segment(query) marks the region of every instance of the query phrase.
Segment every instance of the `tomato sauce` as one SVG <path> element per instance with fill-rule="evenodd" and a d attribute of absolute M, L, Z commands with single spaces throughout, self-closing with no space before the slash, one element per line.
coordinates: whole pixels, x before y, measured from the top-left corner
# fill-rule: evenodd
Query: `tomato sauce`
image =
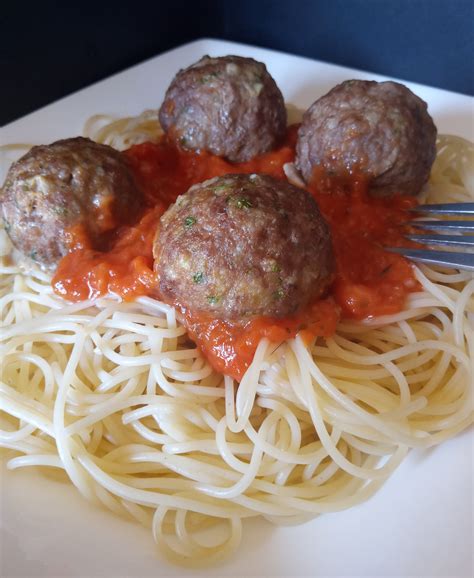
<path fill-rule="evenodd" d="M 367 184 L 362 176 L 352 175 L 343 180 L 328 182 L 316 174 L 314 181 L 308 189 L 317 201 L 324 216 L 330 224 L 336 261 L 336 277 L 328 297 L 313 304 L 305 311 L 288 319 L 256 318 L 241 323 L 213 319 L 181 308 L 182 318 L 190 335 L 197 343 L 216 370 L 240 379 L 250 363 L 260 339 L 265 336 L 272 342 L 279 343 L 300 333 L 308 342 L 318 336 L 329 336 L 334 334 L 339 317 L 359 319 L 399 312 L 403 307 L 407 294 L 417 289 L 412 267 L 402 256 L 384 251 L 383 246 L 407 245 L 403 235 L 406 231 L 407 209 L 416 205 L 416 199 L 401 196 L 390 199 L 375 199 L 367 196 Z M 67 300 L 78 301 L 114 293 L 129 301 L 143 294 L 157 297 L 152 248 L 160 217 L 169 205 L 192 185 L 210 178 L 230 173 L 264 173 L 284 179 L 283 165 L 294 160 L 297 125 L 288 128 L 286 141 L 277 149 L 244 163 L 232 164 L 211 154 L 186 152 L 173 145 L 164 137 L 157 143 L 146 143 L 134 146 L 124 153 L 130 162 L 137 181 L 145 194 L 141 218 L 133 225 L 116 224 L 116 229 L 104 239 L 99 250 L 92 246 L 84 230 L 79 226 L 69 232 L 72 251 L 61 260 L 53 281 L 53 289 Z"/>
<path fill-rule="evenodd" d="M 396 313 L 402 310 L 407 294 L 419 288 L 410 263 L 400 255 L 386 251 L 383 247 L 416 246 L 403 237 L 407 230 L 407 222 L 411 217 L 407 210 L 416 206 L 417 202 L 414 197 L 398 196 L 391 198 L 374 198 L 367 195 L 367 179 L 360 175 L 350 175 L 350 183 L 332 180 L 331 194 L 318 191 L 326 189 L 317 177 L 309 188 L 330 226 L 336 260 L 337 274 L 332 289 L 333 297 L 341 308 L 342 316 L 346 318 L 361 319 Z"/>
<path fill-rule="evenodd" d="M 317 336 L 328 337 L 334 334 L 339 318 L 339 311 L 333 299 L 329 298 L 317 301 L 306 310 L 292 317 L 279 319 L 268 317 L 261 317 L 238 323 L 226 320 L 213 319 L 205 315 L 201 315 L 182 309 L 183 318 L 189 334 L 198 344 L 216 371 L 230 375 L 240 381 L 251 362 L 259 342 L 262 338 L 266 338 L 271 342 L 277 344 L 294 337 L 298 332 L 307 343 L 311 342 Z"/>
<path fill-rule="evenodd" d="M 159 201 L 155 207 L 150 207 L 135 225 L 119 227 L 112 238 L 108 240 L 108 250 L 100 251 L 92 248 L 89 243 L 82 240 L 84 231 L 80 228 L 71 232 L 73 251 L 61 260 L 53 280 L 53 287 L 56 293 L 71 301 L 81 301 L 114 293 L 126 300 L 132 300 L 141 295 L 153 294 L 156 284 L 153 263 L 152 245 L 160 217 L 167 207 Z"/>

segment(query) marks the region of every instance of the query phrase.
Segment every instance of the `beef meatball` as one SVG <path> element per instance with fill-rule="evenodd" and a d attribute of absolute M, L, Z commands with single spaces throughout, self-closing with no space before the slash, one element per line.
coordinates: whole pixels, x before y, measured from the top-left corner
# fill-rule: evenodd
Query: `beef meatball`
<path fill-rule="evenodd" d="M 342 175 L 355 170 L 369 175 L 369 192 L 375 196 L 389 196 L 397 193 L 416 195 L 428 179 L 436 153 L 436 128 L 424 102 L 403 85 L 393 82 L 382 82 L 351 80 L 342 83 L 314 103 L 305 113 L 298 134 L 296 150 L 296 165 L 306 182 L 310 182 L 316 167 L 322 168 L 325 174 Z"/>
<path fill-rule="evenodd" d="M 195 311 L 206 312 L 222 319 L 239 319 L 259 315 L 282 317 L 292 314 L 323 294 L 332 280 L 334 266 L 330 232 L 314 200 L 309 193 L 286 182 L 269 176 L 234 174 L 215 178 L 193 186 L 170 207 L 161 219 L 154 245 L 155 268 L 158 277 L 160 297 Z"/>
<path fill-rule="evenodd" d="M 172 81 L 159 112 L 160 123 L 170 138 L 186 150 L 207 151 L 226 158 L 232 162 L 243 162 L 274 148 L 285 133 L 286 125 L 286 111 L 283 96 L 264 64 L 249 58 L 230 56 L 215 58 L 204 56 L 201 60 L 186 69 L 180 71 Z"/>
<path fill-rule="evenodd" d="M 14 245 L 19 251 L 45 269 L 53 270 L 61 258 L 69 251 L 71 239 L 69 231 L 76 225 L 82 224 L 94 244 L 99 236 L 115 226 L 118 220 L 131 219 L 138 209 L 141 196 L 125 158 L 119 152 L 108 146 L 102 145 L 85 138 L 78 137 L 55 142 L 49 145 L 36 146 L 10 167 L 0 197 L 2 215 L 6 229 Z"/>

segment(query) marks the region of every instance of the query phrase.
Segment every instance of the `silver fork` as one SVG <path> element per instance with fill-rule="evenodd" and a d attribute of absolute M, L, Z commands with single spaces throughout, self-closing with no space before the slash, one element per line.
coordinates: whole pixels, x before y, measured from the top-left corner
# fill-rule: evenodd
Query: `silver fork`
<path fill-rule="evenodd" d="M 474 271 L 474 253 L 462 251 L 474 250 L 474 220 L 416 220 L 410 222 L 410 226 L 427 231 L 427 234 L 415 234 L 405 235 L 408 239 L 431 246 L 442 246 L 459 249 L 456 251 L 439 251 L 427 249 L 418 249 L 399 247 L 386 248 L 390 251 L 401 254 L 415 261 L 471 271 Z M 441 215 L 462 217 L 470 216 L 474 217 L 474 203 L 450 203 L 448 204 L 440 204 L 422 205 L 411 210 L 423 216 L 434 216 Z"/>

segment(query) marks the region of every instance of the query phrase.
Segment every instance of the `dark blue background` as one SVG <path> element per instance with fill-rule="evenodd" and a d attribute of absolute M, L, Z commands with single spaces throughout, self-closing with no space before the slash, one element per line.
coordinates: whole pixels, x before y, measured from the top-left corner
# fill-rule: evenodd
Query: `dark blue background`
<path fill-rule="evenodd" d="M 258 45 L 474 95 L 474 0 L 237 0 L 230 2 L 215 0 L 187 2 L 180 0 L 145 2 L 89 2 L 47 1 L 4 3 L 0 11 L 0 126 L 63 96 L 172 47 L 202 37 L 220 38 Z"/>

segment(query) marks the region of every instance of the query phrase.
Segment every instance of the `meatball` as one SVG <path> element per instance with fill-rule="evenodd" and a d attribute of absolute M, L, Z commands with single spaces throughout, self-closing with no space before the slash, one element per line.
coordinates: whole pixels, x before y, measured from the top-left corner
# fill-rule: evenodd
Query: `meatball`
<path fill-rule="evenodd" d="M 215 58 L 205 56 L 199 61 L 176 75 L 166 93 L 164 101 L 159 112 L 160 123 L 170 138 L 185 149 L 199 151 L 203 150 L 225 158 L 232 162 L 244 162 L 275 147 L 285 134 L 286 126 L 286 111 L 283 96 L 264 64 L 249 58 L 230 56 Z"/>
<path fill-rule="evenodd" d="M 296 149 L 296 165 L 307 184 L 311 181 L 315 167 L 320 167 L 328 175 L 343 175 L 356 170 L 369 175 L 369 192 L 375 196 L 389 196 L 397 193 L 416 195 L 428 179 L 436 153 L 436 128 L 424 102 L 403 85 L 393 82 L 382 82 L 351 80 L 342 83 L 314 103 L 305 113 L 298 134 Z"/>
<path fill-rule="evenodd" d="M 14 245 L 19 251 L 45 269 L 53 270 L 61 258 L 70 250 L 71 238 L 70 229 L 81 223 L 94 245 L 100 235 L 114 227 L 125 215 L 128 220 L 136 214 L 141 196 L 125 158 L 119 152 L 108 146 L 102 145 L 85 138 L 78 137 L 55 142 L 49 145 L 36 146 L 10 167 L 0 196 L 1 210 L 6 229 Z"/>
<path fill-rule="evenodd" d="M 332 280 L 334 266 L 331 240 L 328 226 L 320 213 L 316 203 L 307 191 L 295 187 L 287 182 L 263 175 L 234 174 L 215 178 L 193 186 L 170 207 L 161 219 L 154 245 L 155 268 L 159 283 L 159 291 L 163 299 L 187 307 L 193 311 L 206 312 L 221 319 L 239 319 L 259 315 L 280 317 L 292 314 L 323 294 Z"/>

